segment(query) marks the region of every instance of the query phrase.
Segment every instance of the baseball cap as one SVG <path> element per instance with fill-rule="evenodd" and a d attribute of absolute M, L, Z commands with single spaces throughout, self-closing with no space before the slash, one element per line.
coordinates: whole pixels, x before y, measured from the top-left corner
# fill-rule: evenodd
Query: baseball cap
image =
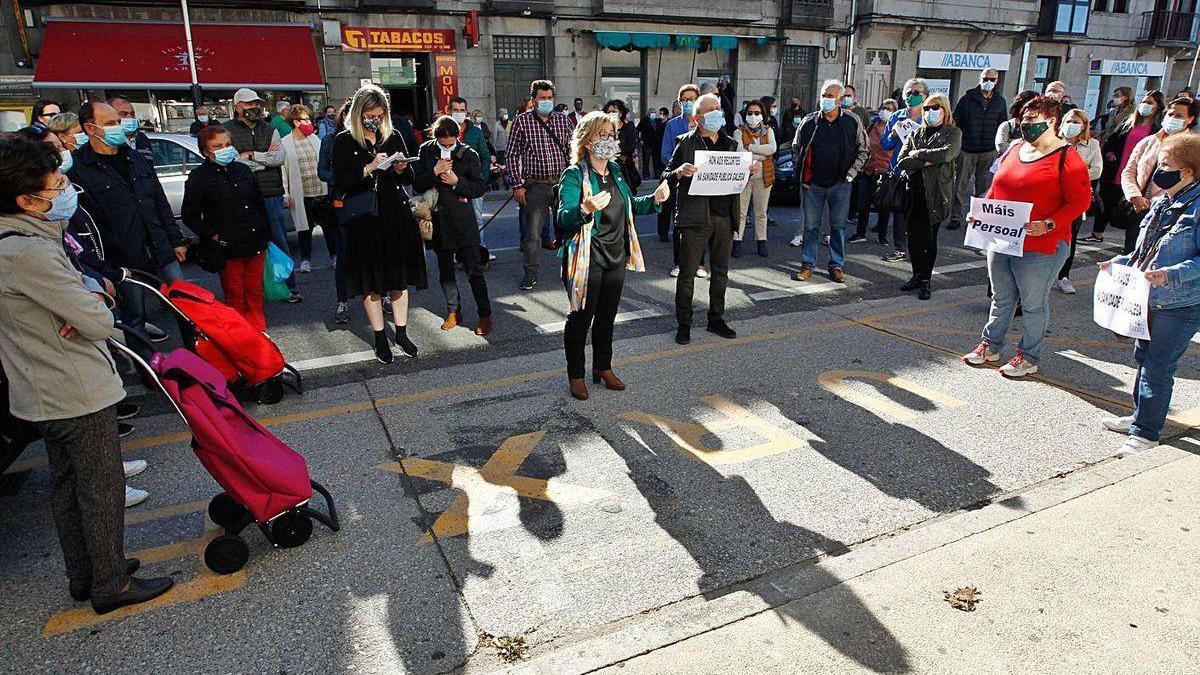
<path fill-rule="evenodd" d="M 234 104 L 240 103 L 261 102 L 262 100 L 254 90 L 247 88 L 240 88 L 235 93 L 233 97 Z"/>

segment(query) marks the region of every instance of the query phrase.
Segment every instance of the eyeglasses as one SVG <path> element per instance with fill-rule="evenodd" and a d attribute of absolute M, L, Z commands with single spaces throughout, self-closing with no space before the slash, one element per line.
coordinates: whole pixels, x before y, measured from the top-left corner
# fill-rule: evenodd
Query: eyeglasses
<path fill-rule="evenodd" d="M 611 140 L 614 136 L 613 134 L 605 132 L 600 134 L 596 136 L 594 140 Z"/>

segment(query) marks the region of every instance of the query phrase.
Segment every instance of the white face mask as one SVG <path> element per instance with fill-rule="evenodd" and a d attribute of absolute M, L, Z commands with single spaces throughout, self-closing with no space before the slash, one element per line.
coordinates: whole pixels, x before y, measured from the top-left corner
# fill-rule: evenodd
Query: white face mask
<path fill-rule="evenodd" d="M 1138 105 L 1138 112 L 1144 117 L 1146 117 L 1154 114 L 1155 110 L 1155 104 L 1143 102 Z"/>
<path fill-rule="evenodd" d="M 467 117 L 467 113 L 463 112 L 454 112 L 450 114 L 453 120 L 461 126 L 465 122 Z"/>
<path fill-rule="evenodd" d="M 1073 138 L 1079 135 L 1083 129 L 1083 125 L 1078 122 L 1067 122 L 1062 125 L 1060 132 L 1060 136 L 1065 139 Z"/>
<path fill-rule="evenodd" d="M 757 127 L 762 124 L 763 119 L 761 114 L 753 113 L 755 114 L 748 114 L 745 119 L 747 124 L 752 127 Z"/>
<path fill-rule="evenodd" d="M 440 157 L 443 159 L 451 159 L 452 151 L 454 146 L 448 147 L 439 144 L 440 152 Z"/>
<path fill-rule="evenodd" d="M 1179 118 L 1168 116 L 1163 119 L 1161 128 L 1169 134 L 1176 133 L 1184 129 L 1185 121 Z"/>

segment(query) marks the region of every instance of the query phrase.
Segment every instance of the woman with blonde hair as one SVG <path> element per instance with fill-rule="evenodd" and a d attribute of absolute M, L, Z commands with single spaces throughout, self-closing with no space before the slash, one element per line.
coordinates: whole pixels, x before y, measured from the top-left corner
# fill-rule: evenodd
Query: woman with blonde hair
<path fill-rule="evenodd" d="M 1089 178 L 1095 196 L 1097 183 L 1103 172 L 1103 160 L 1101 147 L 1099 141 L 1091 135 L 1089 118 L 1081 109 L 1075 108 L 1064 113 L 1059 134 L 1072 147 L 1076 150 L 1087 166 Z M 1055 288 L 1066 294 L 1075 294 L 1076 290 L 1069 280 L 1069 273 L 1073 265 L 1079 232 L 1083 222 L 1083 214 L 1072 223 L 1070 246 L 1070 251 L 1055 283 Z"/>
<path fill-rule="evenodd" d="M 321 142 L 312 119 L 312 111 L 306 106 L 297 103 L 283 111 L 284 118 L 292 125 L 292 131 L 281 139 L 281 143 L 284 153 L 284 164 L 282 174 L 285 193 L 285 205 L 288 209 L 298 237 L 301 261 L 298 271 L 304 273 L 311 272 L 312 241 L 313 229 L 321 225 L 325 235 L 325 244 L 331 260 L 336 256 L 336 230 L 319 221 L 319 200 L 327 194 L 327 186 L 320 180 L 317 171 Z"/>
<path fill-rule="evenodd" d="M 934 93 L 922 102 L 921 126 L 907 137 L 898 156 L 896 167 L 907 175 L 912 204 L 907 214 L 908 252 L 913 274 L 912 278 L 900 287 L 904 291 L 919 290 L 919 298 L 927 301 L 931 296 L 930 280 L 936 260 L 939 227 L 950 213 L 955 187 L 955 164 L 961 149 L 962 132 L 954 123 L 952 111 L 948 98 L 944 94 Z"/>
<path fill-rule="evenodd" d="M 386 334 L 381 296 L 386 294 L 390 297 L 395 329 L 395 342 L 405 356 L 416 357 L 418 350 L 407 335 L 408 311 L 408 287 L 427 288 L 427 281 L 423 241 L 409 205 L 404 183 L 412 182 L 412 172 L 402 158 L 412 156 L 400 134 L 392 128 L 387 95 L 378 86 L 366 85 L 353 95 L 345 121 L 345 129 L 334 137 L 332 162 L 337 218 L 345 236 L 345 284 L 349 296 L 363 295 L 363 304 L 373 332 L 376 358 L 383 363 L 390 363 L 393 357 Z M 397 152 L 401 155 L 397 161 L 390 161 Z"/>
<path fill-rule="evenodd" d="M 589 327 L 592 333 L 593 353 L 593 381 L 613 390 L 625 390 L 625 385 L 611 369 L 613 328 L 627 270 L 642 272 L 645 268 L 634 220 L 635 215 L 657 213 L 669 196 L 669 188 L 665 180 L 652 195 L 634 197 L 620 163 L 620 147 L 614 122 L 605 112 L 595 111 L 584 116 L 575 129 L 572 141 L 572 164 L 565 169 L 559 182 L 559 201 L 556 208 L 558 228 L 563 232 L 564 242 L 559 254 L 563 262 L 563 280 L 568 294 L 570 309 L 565 328 L 564 339 L 571 396 L 586 401 L 589 395 L 585 380 L 585 348 Z"/>

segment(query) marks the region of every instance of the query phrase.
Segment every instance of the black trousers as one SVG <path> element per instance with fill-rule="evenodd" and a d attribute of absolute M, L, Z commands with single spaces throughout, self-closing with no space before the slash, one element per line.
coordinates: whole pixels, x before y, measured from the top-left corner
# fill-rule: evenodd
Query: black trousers
<path fill-rule="evenodd" d="M 670 234 L 672 218 L 675 207 L 675 193 L 673 189 L 671 195 L 666 202 L 662 203 L 662 209 L 657 217 L 657 229 L 660 240 L 666 238 Z"/>
<path fill-rule="evenodd" d="M 856 236 L 866 236 L 870 215 L 872 210 L 871 200 L 877 188 L 878 180 L 877 176 L 870 176 L 860 173 L 855 180 L 855 201 L 852 206 L 857 216 L 857 223 Z"/>
<path fill-rule="evenodd" d="M 914 277 L 923 281 L 929 281 L 936 263 L 938 236 L 941 224 L 931 222 L 927 203 L 922 189 L 914 189 L 912 207 L 908 215 L 908 253 Z"/>
<path fill-rule="evenodd" d="M 455 259 L 462 263 L 468 278 L 479 316 L 481 318 L 490 316 L 492 312 L 487 287 L 480 260 L 480 250 L 477 243 L 456 249 L 437 251 L 440 283 L 447 301 L 447 314 L 461 310 L 461 302 L 457 285 Z"/>
<path fill-rule="evenodd" d="M 51 475 L 51 507 L 69 579 L 78 581 L 90 579 L 92 597 L 99 598 L 116 595 L 124 589 L 129 580 L 125 572 L 124 541 L 124 481 L 115 405 L 95 413 L 75 418 L 38 423 L 44 437 Z"/>
<path fill-rule="evenodd" d="M 1114 184 L 1109 180 L 1100 181 L 1099 190 L 1099 196 L 1102 208 L 1095 218 L 1093 228 L 1094 233 L 1103 234 L 1109 224 L 1118 225 L 1112 218 L 1120 205 L 1124 200 L 1123 190 L 1120 185 Z"/>
<path fill-rule="evenodd" d="M 585 349 L 589 327 L 592 335 L 593 359 L 593 371 L 597 372 L 611 369 L 613 349 L 612 345 L 615 318 L 617 314 L 625 277 L 624 265 L 612 270 L 605 270 L 594 264 L 589 269 L 587 297 L 584 309 L 568 314 L 564 335 L 564 343 L 569 378 L 578 379 L 585 377 L 586 363 Z"/>
<path fill-rule="evenodd" d="M 728 283 L 728 274 L 733 235 L 730 216 L 719 217 L 710 215 L 706 223 L 700 223 L 680 228 L 679 276 L 677 282 L 675 301 L 678 325 L 691 326 L 693 315 L 693 298 L 696 272 L 706 251 L 709 253 L 709 306 L 707 318 L 710 323 L 722 320 L 725 307 L 725 294 Z"/>

